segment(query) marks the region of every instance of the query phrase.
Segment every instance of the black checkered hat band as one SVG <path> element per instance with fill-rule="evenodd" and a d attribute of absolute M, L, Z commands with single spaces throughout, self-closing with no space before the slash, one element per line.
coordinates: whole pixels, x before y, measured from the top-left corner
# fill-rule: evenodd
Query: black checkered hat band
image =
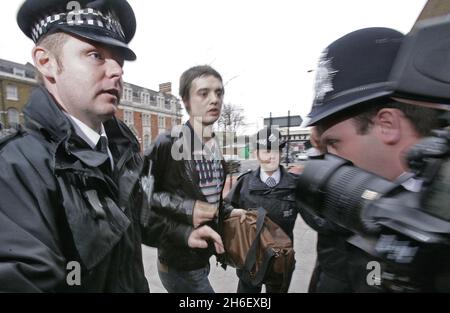
<path fill-rule="evenodd" d="M 39 21 L 32 29 L 31 35 L 33 40 L 35 43 L 55 25 L 63 26 L 76 26 L 85 25 L 109 31 L 117 36 L 119 40 L 125 42 L 125 37 L 122 26 L 118 20 L 113 14 L 109 12 L 105 14 L 100 11 L 90 8 L 63 13 L 55 14 L 46 17 Z"/>

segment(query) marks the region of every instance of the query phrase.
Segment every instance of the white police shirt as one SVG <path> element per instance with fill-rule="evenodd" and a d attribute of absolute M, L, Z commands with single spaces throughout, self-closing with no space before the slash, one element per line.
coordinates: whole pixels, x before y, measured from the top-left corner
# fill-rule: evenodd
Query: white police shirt
<path fill-rule="evenodd" d="M 403 187 L 407 190 L 413 192 L 420 192 L 422 188 L 423 182 L 422 180 L 416 178 L 415 179 L 413 174 L 408 172 L 403 172 L 396 180 L 396 182 L 400 182 Z"/>
<path fill-rule="evenodd" d="M 269 176 L 261 167 L 260 170 L 260 178 L 262 182 L 266 183 L 266 182 L 268 178 L 271 177 L 275 180 L 276 184 L 276 185 L 280 182 L 281 176 L 281 172 L 279 167 L 271 176 Z"/>
<path fill-rule="evenodd" d="M 71 122 L 74 127 L 76 134 L 82 138 L 91 148 L 95 150 L 96 146 L 99 141 L 101 136 L 107 137 L 103 124 L 101 124 L 101 133 L 99 134 L 84 123 L 78 119 L 68 113 L 64 112 L 65 115 L 69 117 Z M 112 155 L 108 146 L 107 149 L 112 171 L 114 168 L 114 163 Z"/>

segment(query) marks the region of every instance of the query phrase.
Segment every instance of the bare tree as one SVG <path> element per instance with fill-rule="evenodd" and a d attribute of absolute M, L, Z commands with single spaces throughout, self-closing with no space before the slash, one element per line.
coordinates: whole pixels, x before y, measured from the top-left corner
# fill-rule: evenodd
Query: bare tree
<path fill-rule="evenodd" d="M 245 118 L 243 114 L 243 109 L 237 105 L 229 104 L 224 104 L 221 115 L 218 121 L 218 126 L 225 132 L 237 132 L 239 128 L 240 128 L 246 125 Z"/>
<path fill-rule="evenodd" d="M 245 121 L 245 117 L 243 114 L 243 109 L 237 105 L 229 104 L 224 104 L 222 108 L 222 112 L 217 124 L 219 129 L 222 133 L 221 137 L 220 137 L 222 149 L 223 149 L 222 153 L 225 155 L 237 155 L 237 149 L 238 139 L 237 132 L 241 126 L 242 127 L 246 125 Z"/>

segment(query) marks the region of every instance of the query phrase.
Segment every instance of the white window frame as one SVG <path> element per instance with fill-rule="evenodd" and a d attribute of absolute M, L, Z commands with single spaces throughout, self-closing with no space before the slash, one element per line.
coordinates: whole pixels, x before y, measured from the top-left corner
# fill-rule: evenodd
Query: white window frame
<path fill-rule="evenodd" d="M 16 85 L 12 85 L 8 84 L 7 86 L 6 84 L 6 99 L 9 100 L 14 101 L 18 101 L 19 99 L 18 88 Z"/>
<path fill-rule="evenodd" d="M 130 126 L 134 125 L 134 112 L 129 110 L 124 110 L 124 121 L 126 125 Z"/>
<path fill-rule="evenodd" d="M 142 146 L 144 151 L 149 148 L 152 142 L 151 129 L 150 127 L 143 127 L 142 140 Z M 148 140 L 146 140 L 146 138 L 148 135 Z"/>
<path fill-rule="evenodd" d="M 164 116 L 158 116 L 158 128 L 161 129 L 165 129 L 166 127 L 166 120 Z"/>
<path fill-rule="evenodd" d="M 142 126 L 145 127 L 151 127 L 151 115 L 149 114 L 143 113 L 142 116 Z"/>
<path fill-rule="evenodd" d="M 146 105 L 150 105 L 150 94 L 147 92 L 141 92 L 141 104 Z"/>
<path fill-rule="evenodd" d="M 16 68 L 13 68 L 13 74 L 16 76 L 22 77 L 26 77 L 25 72 L 25 70 Z"/>
<path fill-rule="evenodd" d="M 7 111 L 8 122 L 10 126 L 11 126 L 15 125 L 20 124 L 20 112 L 15 108 L 9 108 Z"/>
<path fill-rule="evenodd" d="M 143 137 L 143 149 L 144 151 L 150 147 L 151 143 L 151 138 L 150 134 L 144 134 Z M 146 139 L 147 138 L 149 139 Z"/>
<path fill-rule="evenodd" d="M 168 101 L 168 102 L 167 104 L 165 100 L 164 102 L 164 108 L 167 110 L 171 111 L 172 109 L 172 101 Z"/>
<path fill-rule="evenodd" d="M 128 87 L 124 87 L 123 92 L 123 100 L 131 102 L 133 101 L 133 89 Z"/>
<path fill-rule="evenodd" d="M 158 99 L 157 95 L 156 97 L 153 95 L 151 95 L 150 98 L 150 105 L 153 106 L 157 106 L 158 104 Z M 152 96 L 153 96 L 155 100 L 152 100 Z"/>
<path fill-rule="evenodd" d="M 157 103 L 158 107 L 163 108 L 164 108 L 165 102 L 165 98 L 161 96 L 158 96 L 157 99 Z"/>
<path fill-rule="evenodd" d="M 172 106 L 171 110 L 174 112 L 176 112 L 177 105 L 177 101 L 176 100 L 172 100 L 172 102 L 171 100 Z"/>

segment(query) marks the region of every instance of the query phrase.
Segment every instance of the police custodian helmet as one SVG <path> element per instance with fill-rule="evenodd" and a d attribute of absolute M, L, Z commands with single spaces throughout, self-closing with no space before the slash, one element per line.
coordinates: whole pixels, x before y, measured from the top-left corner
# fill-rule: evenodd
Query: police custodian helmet
<path fill-rule="evenodd" d="M 394 85 L 389 79 L 390 73 L 403 39 L 404 35 L 396 30 L 385 28 L 366 28 L 349 33 L 330 44 L 322 53 L 317 69 L 315 87 L 315 97 L 311 111 L 308 116 L 309 120 L 305 126 L 312 126 L 336 113 L 355 106 L 363 104 L 368 101 L 392 95 L 394 91 Z"/>
<path fill-rule="evenodd" d="M 257 150 L 282 150 L 287 142 L 282 140 L 279 130 L 274 128 L 265 127 L 258 131 L 256 135 L 256 140 L 254 148 Z"/>
<path fill-rule="evenodd" d="M 118 48 L 123 52 L 123 55 L 126 60 L 136 60 L 136 55 L 128 46 L 128 44 L 134 36 L 136 29 L 136 21 L 134 13 L 129 3 L 125 0 L 80 0 L 76 1 L 64 0 L 26 0 L 19 9 L 17 16 L 17 23 L 23 32 L 36 43 L 46 35 L 58 32 L 62 32 L 78 36 L 99 43 Z"/>

